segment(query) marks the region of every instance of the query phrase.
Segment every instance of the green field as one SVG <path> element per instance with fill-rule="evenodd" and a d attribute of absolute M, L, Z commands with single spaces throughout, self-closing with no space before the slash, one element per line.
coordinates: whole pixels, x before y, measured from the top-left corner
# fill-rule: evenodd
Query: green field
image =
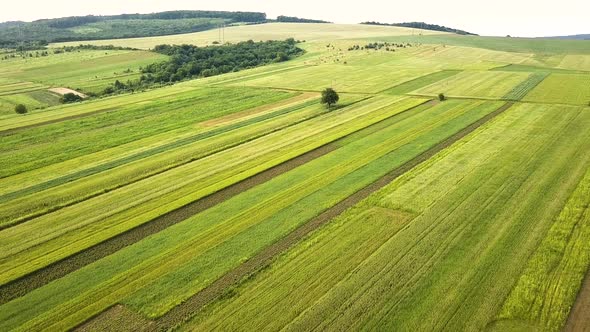
<path fill-rule="evenodd" d="M 362 25 L 273 23 L 229 27 L 224 34 L 228 41 L 297 38 L 306 54 L 291 60 L 157 88 L 62 105 L 49 87 L 67 87 L 86 92 L 97 92 L 114 81 L 137 78 L 140 67 L 166 58 L 150 51 L 86 50 L 0 61 L 0 331 L 136 331 L 369 330 L 392 331 L 560 331 L 573 323 L 590 328 L 583 306 L 590 293 L 580 291 L 590 266 L 590 153 L 590 75 L 587 61 L 590 42 L 465 36 L 400 28 Z M 145 49 L 164 43 L 210 44 L 218 35 L 217 30 L 191 34 L 92 42 Z M 322 89 L 333 87 L 341 98 L 331 109 L 319 103 Z M 29 104 L 30 114 L 18 115 L 12 110 L 17 103 Z M 395 43 L 379 49 L 364 48 L 369 41 Z"/>
<path fill-rule="evenodd" d="M 127 81 L 140 77 L 139 68 L 151 63 L 166 60 L 165 56 L 158 54 L 144 51 L 92 50 L 75 50 L 77 51 L 49 55 L 45 57 L 18 57 L 0 61 L 0 74 L 2 78 L 0 82 L 0 116 L 13 112 L 15 105 L 20 103 L 28 106 L 32 110 L 41 109 L 59 104 L 59 96 L 46 90 L 51 87 L 66 87 L 86 93 L 99 93 L 116 80 Z M 3 83 L 4 79 L 8 83 Z"/>

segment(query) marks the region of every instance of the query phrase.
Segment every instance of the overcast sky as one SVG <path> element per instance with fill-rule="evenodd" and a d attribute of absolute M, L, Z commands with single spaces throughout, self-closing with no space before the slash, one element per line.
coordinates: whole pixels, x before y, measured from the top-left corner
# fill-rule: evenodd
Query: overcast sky
<path fill-rule="evenodd" d="M 104 0 L 95 1 L 77 0 L 17 0 L 13 1 L 1 0 L 0 21 L 9 21 L 20 20 L 29 21 L 37 19 L 90 14 L 98 15 L 128 13 L 147 13 L 159 11 L 189 9 L 200 10 L 257 11 L 266 12 L 271 19 L 279 15 L 286 15 L 327 20 L 339 23 L 355 23 L 371 20 L 385 22 L 421 21 L 453 27 L 484 35 L 546 36 L 590 33 L 590 0 L 413 0 L 368 0 L 356 1 L 334 0 L 298 0 L 294 1 L 274 0 L 210 0 L 206 1 L 192 0 Z"/>

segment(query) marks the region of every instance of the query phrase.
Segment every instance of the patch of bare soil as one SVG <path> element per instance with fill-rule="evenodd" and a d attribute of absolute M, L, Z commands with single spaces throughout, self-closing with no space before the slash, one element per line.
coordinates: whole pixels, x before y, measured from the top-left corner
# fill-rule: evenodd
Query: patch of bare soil
<path fill-rule="evenodd" d="M 47 90 L 49 91 L 63 96 L 64 95 L 68 93 L 71 93 L 78 96 L 82 98 L 87 98 L 87 95 L 72 89 L 60 87 L 61 88 L 51 88 Z"/>

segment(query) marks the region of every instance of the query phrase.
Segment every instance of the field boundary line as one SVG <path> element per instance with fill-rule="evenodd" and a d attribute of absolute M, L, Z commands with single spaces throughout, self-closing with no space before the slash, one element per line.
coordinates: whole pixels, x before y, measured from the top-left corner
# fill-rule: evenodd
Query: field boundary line
<path fill-rule="evenodd" d="M 265 170 L 211 194 L 178 208 L 112 237 L 30 273 L 20 277 L 0 286 L 0 305 L 22 296 L 33 290 L 49 283 L 96 261 L 112 254 L 123 248 L 138 242 L 149 236 L 157 233 L 192 216 L 229 199 L 253 187 L 266 182 L 281 174 L 289 171 L 339 148 L 338 142 L 356 133 L 418 108 L 423 105 L 437 103 L 433 100 L 427 100 L 422 103 L 395 114 L 370 125 L 357 130 L 298 156 Z M 372 97 L 367 97 L 358 101 L 359 102 Z"/>
<path fill-rule="evenodd" d="M 342 213 L 414 168 L 428 160 L 440 152 L 468 135 L 507 110 L 515 104 L 511 102 L 506 102 L 494 111 L 474 122 L 388 173 L 371 184 L 361 189 L 297 228 L 282 238 L 260 251 L 252 257 L 228 272 L 212 283 L 182 303 L 173 308 L 160 318 L 155 320 L 146 319 L 149 330 L 158 331 L 169 330 L 193 317 L 207 306 L 225 295 L 234 287 L 269 266 L 275 258 L 279 256 Z M 85 330 L 96 319 L 100 319 L 101 315 L 106 315 L 113 306 L 93 318 L 78 326 L 78 330 Z"/>

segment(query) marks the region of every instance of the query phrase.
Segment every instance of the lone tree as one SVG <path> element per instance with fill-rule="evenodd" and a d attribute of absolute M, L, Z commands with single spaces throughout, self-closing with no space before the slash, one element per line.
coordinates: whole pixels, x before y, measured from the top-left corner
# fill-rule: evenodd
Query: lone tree
<path fill-rule="evenodd" d="M 439 93 L 438 97 L 440 101 L 445 101 L 446 99 L 445 95 L 443 93 Z"/>
<path fill-rule="evenodd" d="M 327 104 L 328 108 L 330 109 L 332 105 L 337 103 L 339 100 L 339 96 L 337 92 L 331 88 L 326 88 L 322 93 L 321 103 L 323 104 Z"/>
<path fill-rule="evenodd" d="M 22 104 L 19 104 L 15 106 L 15 112 L 18 114 L 26 114 L 28 111 L 26 106 Z"/>

